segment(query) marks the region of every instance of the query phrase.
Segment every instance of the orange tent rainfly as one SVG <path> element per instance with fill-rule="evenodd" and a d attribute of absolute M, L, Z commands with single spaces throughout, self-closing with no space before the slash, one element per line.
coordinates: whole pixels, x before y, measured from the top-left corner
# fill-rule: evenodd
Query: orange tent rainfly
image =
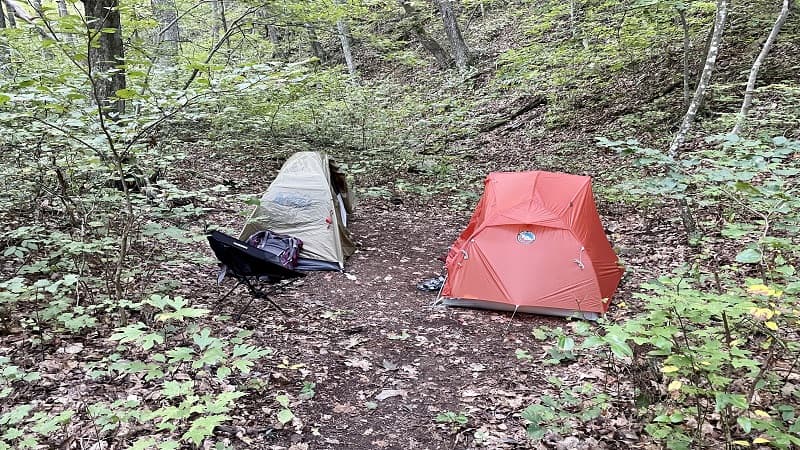
<path fill-rule="evenodd" d="M 485 190 L 468 225 L 451 247 L 446 262 L 448 275 L 442 291 L 443 304 L 564 316 L 582 316 L 588 319 L 595 319 L 605 312 L 624 272 L 604 232 L 595 206 L 589 177 L 549 172 L 492 172 L 485 181 Z"/>

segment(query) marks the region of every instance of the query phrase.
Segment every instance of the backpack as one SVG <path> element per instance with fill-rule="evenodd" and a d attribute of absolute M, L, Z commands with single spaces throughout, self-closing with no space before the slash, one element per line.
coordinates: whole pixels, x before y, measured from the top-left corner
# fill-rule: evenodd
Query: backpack
<path fill-rule="evenodd" d="M 268 230 L 253 233 L 246 241 L 247 244 L 269 253 L 277 257 L 281 265 L 292 270 L 297 266 L 299 255 L 303 245 L 302 240 L 291 236 L 278 234 Z"/>

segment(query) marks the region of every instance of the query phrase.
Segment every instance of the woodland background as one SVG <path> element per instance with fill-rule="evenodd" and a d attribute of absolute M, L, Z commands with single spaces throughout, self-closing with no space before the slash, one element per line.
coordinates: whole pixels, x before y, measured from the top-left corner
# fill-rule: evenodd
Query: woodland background
<path fill-rule="evenodd" d="M 640 0 L 232 1 L 0 0 L 0 251 L 0 449 L 9 448 L 597 448 L 791 448 L 800 446 L 798 299 L 800 132 L 800 28 L 794 0 L 715 1 Z M 628 271 L 607 317 L 596 324 L 480 311 L 429 308 L 433 299 L 413 290 L 416 281 L 442 269 L 437 259 L 465 224 L 490 170 L 536 170 L 590 174 L 607 231 Z M 298 314 L 286 319 L 260 306 L 236 322 L 225 305 L 216 308 L 215 263 L 204 244 L 204 231 L 216 228 L 235 233 L 285 157 L 299 149 L 331 152 L 351 176 L 362 202 L 352 228 L 361 249 L 348 264 L 348 274 L 316 274 L 278 298 Z"/>

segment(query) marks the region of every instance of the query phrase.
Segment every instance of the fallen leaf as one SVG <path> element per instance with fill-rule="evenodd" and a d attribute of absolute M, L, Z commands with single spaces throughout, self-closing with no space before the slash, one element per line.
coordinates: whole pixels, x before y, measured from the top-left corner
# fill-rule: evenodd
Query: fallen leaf
<path fill-rule="evenodd" d="M 334 405 L 333 411 L 340 414 L 343 413 L 354 413 L 357 409 L 357 408 L 348 403 L 342 404 L 338 404 Z"/>
<path fill-rule="evenodd" d="M 478 397 L 480 395 L 478 392 L 471 390 L 465 390 L 465 391 L 461 393 L 461 397 L 468 398 Z"/>
<path fill-rule="evenodd" d="M 387 389 L 383 389 L 379 394 L 375 396 L 375 400 L 382 401 L 389 398 L 400 396 L 404 397 L 407 395 L 407 391 L 403 390 Z"/>
<path fill-rule="evenodd" d="M 76 354 L 80 353 L 83 349 L 83 344 L 79 343 L 75 343 L 68 346 L 63 349 L 63 352 L 67 354 Z"/>
<path fill-rule="evenodd" d="M 372 364 L 368 361 L 364 359 L 353 359 L 345 361 L 345 365 L 348 366 L 362 369 L 364 371 L 368 371 L 372 368 Z"/>
<path fill-rule="evenodd" d="M 474 364 L 470 364 L 470 370 L 474 372 L 481 372 L 486 370 L 485 366 L 482 364 L 476 363 L 472 363 Z"/>

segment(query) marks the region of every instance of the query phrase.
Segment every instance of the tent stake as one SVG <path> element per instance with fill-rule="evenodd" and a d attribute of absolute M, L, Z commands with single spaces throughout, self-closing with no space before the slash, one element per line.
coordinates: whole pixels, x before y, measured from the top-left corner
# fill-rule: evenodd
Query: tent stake
<path fill-rule="evenodd" d="M 507 335 L 514 317 L 515 317 L 516 314 L 519 307 L 519 305 L 515 305 L 515 308 L 510 319 L 505 331 L 504 335 Z"/>
<path fill-rule="evenodd" d="M 441 296 L 443 289 L 443 288 L 447 281 L 448 275 L 446 274 L 444 278 L 444 280 L 437 293 L 437 296 L 432 305 L 434 307 L 438 305 L 441 300 Z"/>

